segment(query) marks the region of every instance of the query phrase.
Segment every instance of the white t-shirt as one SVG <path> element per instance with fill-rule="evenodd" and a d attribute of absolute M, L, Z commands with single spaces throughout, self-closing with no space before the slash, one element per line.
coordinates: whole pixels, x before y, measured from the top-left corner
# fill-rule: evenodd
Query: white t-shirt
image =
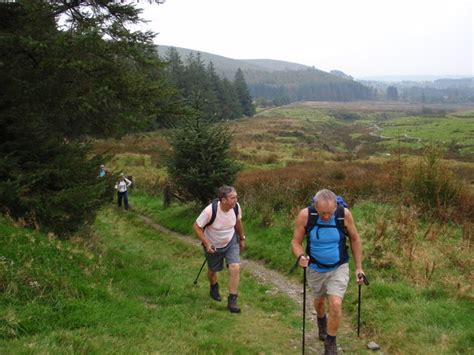
<path fill-rule="evenodd" d="M 223 212 L 220 207 L 220 200 L 218 203 L 216 217 L 213 223 L 205 228 L 204 233 L 206 237 L 210 242 L 211 244 L 217 248 L 223 248 L 230 242 L 235 232 L 235 226 L 238 218 L 240 220 L 242 216 L 240 205 L 238 205 L 238 215 L 236 218 L 235 212 L 233 208 L 226 212 Z M 202 228 L 209 222 L 212 216 L 212 203 L 203 210 L 196 220 L 197 225 Z"/>
<path fill-rule="evenodd" d="M 128 190 L 126 189 L 131 185 L 131 181 L 126 178 L 123 179 L 125 180 L 120 180 L 116 185 L 115 187 L 118 191 L 122 193 Z"/>

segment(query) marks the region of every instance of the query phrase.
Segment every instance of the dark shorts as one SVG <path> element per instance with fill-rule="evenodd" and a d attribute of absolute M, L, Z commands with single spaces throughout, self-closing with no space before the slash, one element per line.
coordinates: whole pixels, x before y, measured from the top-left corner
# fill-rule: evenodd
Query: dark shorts
<path fill-rule="evenodd" d="M 217 272 L 223 270 L 224 264 L 224 257 L 227 265 L 235 263 L 240 264 L 240 247 L 238 241 L 237 234 L 234 235 L 228 245 L 222 248 L 217 248 L 213 254 L 208 254 L 205 250 L 204 252 L 207 259 L 208 267 L 210 271 Z"/>

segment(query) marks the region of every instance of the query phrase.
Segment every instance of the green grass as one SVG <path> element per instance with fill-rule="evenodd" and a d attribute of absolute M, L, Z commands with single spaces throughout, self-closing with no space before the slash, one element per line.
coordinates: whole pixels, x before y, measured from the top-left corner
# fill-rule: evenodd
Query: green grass
<path fill-rule="evenodd" d="M 370 338 L 377 338 L 383 344 L 384 352 L 391 353 L 416 354 L 422 353 L 431 354 L 469 354 L 474 350 L 474 320 L 471 316 L 474 311 L 474 303 L 468 300 L 452 298 L 442 289 L 424 289 L 412 286 L 404 282 L 390 282 L 376 276 L 369 286 L 364 288 L 362 298 L 362 316 L 364 329 L 370 329 Z M 357 296 L 355 290 L 350 290 L 346 298 L 345 308 L 350 307 L 356 308 L 357 303 Z"/>
<path fill-rule="evenodd" d="M 474 121 L 471 116 L 465 116 L 451 115 L 444 117 L 426 117 L 414 116 L 400 117 L 385 121 L 380 124 L 383 129 L 380 134 L 387 137 L 391 137 L 391 140 L 383 142 L 384 145 L 394 147 L 398 144 L 398 138 L 400 138 L 404 146 L 416 149 L 422 148 L 425 144 L 436 143 L 442 146 L 446 149 L 450 144 L 456 144 L 460 146 L 460 153 L 465 156 L 474 154 Z"/>
<path fill-rule="evenodd" d="M 291 339 L 298 339 L 300 318 L 296 305 L 283 295 L 268 295 L 266 287 L 256 284 L 244 270 L 240 292 L 240 303 L 244 313 L 232 316 L 226 309 L 224 302 L 218 303 L 209 299 L 207 283 L 204 274 L 196 287 L 192 282 L 202 262 L 201 253 L 193 247 L 160 234 L 148 227 L 131 214 L 113 209 L 105 209 L 100 215 L 95 225 L 97 240 L 88 248 L 71 242 L 49 239 L 45 235 L 17 228 L 1 221 L 2 256 L 1 260 L 3 292 L 0 297 L 0 348 L 7 353 L 64 353 L 68 352 L 93 353 L 298 353 Z M 222 272 L 221 282 L 225 296 L 226 274 Z"/>

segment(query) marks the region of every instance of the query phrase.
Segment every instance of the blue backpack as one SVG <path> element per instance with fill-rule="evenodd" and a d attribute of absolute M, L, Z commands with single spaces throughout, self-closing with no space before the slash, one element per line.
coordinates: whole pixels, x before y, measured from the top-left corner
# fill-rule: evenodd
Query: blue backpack
<path fill-rule="evenodd" d="M 306 253 L 310 258 L 310 263 L 316 264 L 320 268 L 332 268 L 348 262 L 349 256 L 347 251 L 346 238 L 348 233 L 344 223 L 345 212 L 344 208 L 348 208 L 348 205 L 341 196 L 336 196 L 337 208 L 334 214 L 336 226 L 325 225 L 317 223 L 319 215 L 314 206 L 313 202 L 307 207 L 308 211 L 308 218 L 305 230 L 307 238 L 306 249 Z M 323 264 L 317 261 L 310 253 L 310 233 L 314 227 L 321 228 L 334 228 L 338 229 L 340 237 L 339 246 L 339 251 L 340 259 L 337 263 L 331 264 Z M 317 231 L 316 235 L 316 239 L 319 239 L 319 234 Z"/>

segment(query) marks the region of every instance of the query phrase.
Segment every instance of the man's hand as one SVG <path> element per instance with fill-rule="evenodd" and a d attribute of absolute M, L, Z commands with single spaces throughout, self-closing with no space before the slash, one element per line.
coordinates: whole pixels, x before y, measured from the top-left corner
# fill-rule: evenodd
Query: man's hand
<path fill-rule="evenodd" d="M 206 248 L 206 252 L 209 254 L 213 254 L 216 250 L 215 246 L 214 246 L 211 244 L 207 244 Z"/>
<path fill-rule="evenodd" d="M 240 251 L 242 252 L 245 248 L 245 241 L 244 239 L 240 239 L 239 241 Z"/>
<path fill-rule="evenodd" d="M 299 258 L 298 264 L 303 268 L 307 268 L 309 264 L 309 257 L 305 255 L 301 255 Z"/>
<path fill-rule="evenodd" d="M 362 284 L 368 285 L 369 283 L 363 271 L 364 270 L 356 270 L 356 280 L 359 285 Z"/>

